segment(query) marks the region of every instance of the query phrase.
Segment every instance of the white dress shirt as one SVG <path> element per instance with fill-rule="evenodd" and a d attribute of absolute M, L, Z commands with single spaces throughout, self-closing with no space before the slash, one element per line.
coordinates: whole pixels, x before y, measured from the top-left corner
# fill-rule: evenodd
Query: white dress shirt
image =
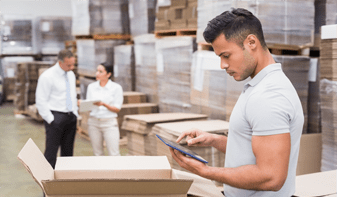
<path fill-rule="evenodd" d="M 87 91 L 86 100 L 100 100 L 105 103 L 109 105 L 113 106 L 119 109 L 121 109 L 123 102 L 123 91 L 121 85 L 118 84 L 110 80 L 108 80 L 107 84 L 103 87 L 100 86 L 100 81 L 97 81 L 92 83 L 88 85 Z M 99 108 L 92 110 L 89 115 L 98 118 L 113 118 L 118 116 L 117 113 L 113 112 L 109 110 L 106 107 L 102 106 L 97 107 Z"/>
<path fill-rule="evenodd" d="M 50 124 L 54 119 L 54 117 L 51 111 L 69 112 L 66 105 L 66 87 L 65 74 L 67 74 L 70 85 L 70 92 L 72 104 L 72 112 L 78 117 L 77 97 L 76 90 L 76 81 L 75 74 L 71 71 L 65 72 L 60 66 L 58 62 L 56 64 L 42 73 L 38 80 L 36 92 L 36 106 L 40 115 L 46 122 Z"/>

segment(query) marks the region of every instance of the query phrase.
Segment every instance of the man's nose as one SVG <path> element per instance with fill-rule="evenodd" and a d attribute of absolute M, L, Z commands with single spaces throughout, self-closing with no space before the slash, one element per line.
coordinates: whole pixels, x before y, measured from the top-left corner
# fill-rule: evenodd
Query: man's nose
<path fill-rule="evenodd" d="M 228 63 L 222 60 L 220 65 L 221 69 L 227 69 L 229 67 Z"/>

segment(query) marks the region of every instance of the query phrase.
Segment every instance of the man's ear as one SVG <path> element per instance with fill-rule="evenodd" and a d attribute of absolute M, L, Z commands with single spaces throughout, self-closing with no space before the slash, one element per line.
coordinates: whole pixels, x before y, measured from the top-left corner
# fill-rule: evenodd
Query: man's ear
<path fill-rule="evenodd" d="M 257 46 L 258 42 L 259 42 L 256 36 L 252 34 L 249 34 L 246 39 L 246 42 L 248 43 L 246 43 L 250 49 L 254 50 Z"/>

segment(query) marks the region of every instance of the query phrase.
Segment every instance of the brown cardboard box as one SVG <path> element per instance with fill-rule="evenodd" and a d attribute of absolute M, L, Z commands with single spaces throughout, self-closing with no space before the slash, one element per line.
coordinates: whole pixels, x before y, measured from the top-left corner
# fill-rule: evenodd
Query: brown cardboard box
<path fill-rule="evenodd" d="M 97 197 L 101 196 L 108 197 L 124 197 L 128 196 L 139 197 L 144 197 L 148 196 L 155 197 L 186 197 L 188 192 L 194 195 L 201 196 L 221 196 L 220 192 L 211 181 L 192 174 L 186 173 L 171 169 L 166 157 L 146 157 L 108 156 L 98 157 L 94 156 L 86 157 L 58 157 L 54 171 L 32 139 L 29 139 L 18 155 L 18 158 L 23 164 L 48 197 L 78 197 L 82 196 L 91 197 Z M 195 179 L 196 184 L 192 187 L 190 186 Z"/>
<path fill-rule="evenodd" d="M 162 30 L 166 30 L 170 29 L 170 21 L 166 20 L 159 20 L 155 22 L 155 30 L 157 31 Z"/>
<path fill-rule="evenodd" d="M 187 5 L 187 0 L 171 0 L 171 8 L 185 8 Z"/>
<path fill-rule="evenodd" d="M 127 92 L 123 92 L 124 101 L 123 104 L 138 103 L 145 103 L 147 101 L 146 94 L 140 92 L 136 92 L 126 91 Z"/>
<path fill-rule="evenodd" d="M 296 173 L 296 175 L 300 175 L 319 172 L 321 171 L 322 148 L 322 135 L 321 133 L 318 133 L 314 134 L 302 134 L 301 138 L 298 162 Z"/>
<path fill-rule="evenodd" d="M 337 196 L 337 170 L 331 170 L 333 171 L 328 171 L 309 174 L 297 176 L 296 179 L 296 190 L 294 196 L 300 197 L 315 196 L 322 196 L 333 197 Z"/>

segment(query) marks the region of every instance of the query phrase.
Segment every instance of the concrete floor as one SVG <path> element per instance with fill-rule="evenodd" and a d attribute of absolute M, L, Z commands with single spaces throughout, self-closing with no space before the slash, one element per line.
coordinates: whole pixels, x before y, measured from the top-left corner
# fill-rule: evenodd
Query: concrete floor
<path fill-rule="evenodd" d="M 13 114 L 14 108 L 13 103 L 7 102 L 0 106 L 0 197 L 42 197 L 43 195 L 42 190 L 34 180 L 31 175 L 27 172 L 25 168 L 17 158 L 17 155 L 30 137 L 40 149 L 42 153 L 44 152 L 45 142 L 45 131 L 43 123 L 35 121 L 35 120 L 27 116 Z M 74 156 L 93 156 L 91 145 L 89 141 L 76 134 L 74 153 Z"/>

